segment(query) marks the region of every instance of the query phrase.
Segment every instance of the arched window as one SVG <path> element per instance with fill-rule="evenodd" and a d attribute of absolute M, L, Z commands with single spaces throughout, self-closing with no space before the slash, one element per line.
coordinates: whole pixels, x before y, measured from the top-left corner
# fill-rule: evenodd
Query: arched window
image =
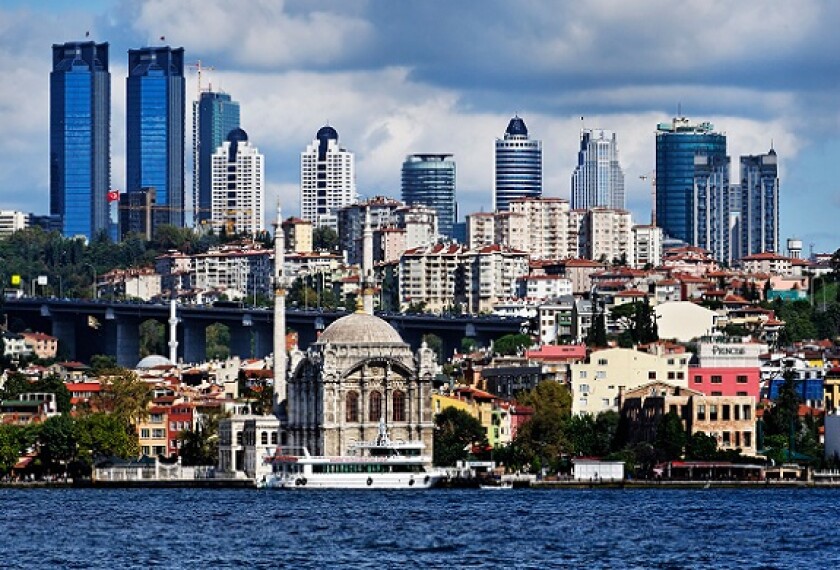
<path fill-rule="evenodd" d="M 264 431 L 261 434 L 261 444 L 263 445 L 267 445 L 268 443 L 268 432 Z"/>
<path fill-rule="evenodd" d="M 405 394 L 401 391 L 397 390 L 393 392 L 392 398 L 393 402 L 392 407 L 392 421 L 397 422 L 401 422 L 405 421 Z"/>
<path fill-rule="evenodd" d="M 370 392 L 369 398 L 368 421 L 371 422 L 377 422 L 381 419 L 382 407 L 382 399 L 381 394 L 377 391 Z"/>
<path fill-rule="evenodd" d="M 350 422 L 354 423 L 359 421 L 359 414 L 358 403 L 359 397 L 357 391 L 349 391 L 346 395 L 345 401 L 346 413 L 345 418 L 346 422 Z"/>

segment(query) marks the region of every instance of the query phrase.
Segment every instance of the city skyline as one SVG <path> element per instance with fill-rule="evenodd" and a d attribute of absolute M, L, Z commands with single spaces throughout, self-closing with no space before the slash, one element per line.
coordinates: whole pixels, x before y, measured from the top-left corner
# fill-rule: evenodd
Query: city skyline
<path fill-rule="evenodd" d="M 279 195 L 290 215 L 297 211 L 299 149 L 326 120 L 342 133 L 342 140 L 357 156 L 358 194 L 399 196 L 400 165 L 407 154 L 456 151 L 460 216 L 487 208 L 492 192 L 493 141 L 511 115 L 519 114 L 544 146 L 543 196 L 570 198 L 568 181 L 574 167 L 582 115 L 586 128 L 606 128 L 619 134 L 628 205 L 636 221 L 645 222 L 650 212 L 650 182 L 638 179 L 655 169 L 654 127 L 678 114 L 709 122 L 728 134 L 730 157 L 749 155 L 774 147 L 779 153 L 781 241 L 794 235 L 819 251 L 837 248 L 840 235 L 832 223 L 840 204 L 840 136 L 836 81 L 838 64 L 832 56 L 840 47 L 828 24 L 840 17 L 840 7 L 820 1 L 796 7 L 774 2 L 758 12 L 754 7 L 725 4 L 674 6 L 652 2 L 631 6 L 609 3 L 553 8 L 545 4 L 518 6 L 490 3 L 478 14 L 465 3 L 454 3 L 444 26 L 428 27 L 439 7 L 434 3 L 331 5 L 315 10 L 300 4 L 272 5 L 252 3 L 231 14 L 210 2 L 81 3 L 77 4 L 11 2 L 1 11 L 9 31 L 0 46 L 7 53 L 5 73 L 21 67 L 25 70 L 0 112 L 16 136 L 4 141 L 0 172 L 0 202 L 4 208 L 44 213 L 48 212 L 48 101 L 49 45 L 83 39 L 110 43 L 112 86 L 112 186 L 125 191 L 125 55 L 130 48 L 157 44 L 161 35 L 173 46 L 184 46 L 188 63 L 201 60 L 213 68 L 202 82 L 235 95 L 242 105 L 243 122 L 266 156 L 267 201 L 272 204 Z M 248 43 L 232 32 L 247 23 L 252 27 Z M 195 92 L 195 73 L 187 72 L 187 97 Z M 313 43 L 304 39 L 313 35 L 330 39 Z M 473 25 L 465 32 L 463 24 L 468 16 Z M 585 22 L 586 33 L 573 32 Z M 761 16 L 761 28 L 750 23 Z"/>

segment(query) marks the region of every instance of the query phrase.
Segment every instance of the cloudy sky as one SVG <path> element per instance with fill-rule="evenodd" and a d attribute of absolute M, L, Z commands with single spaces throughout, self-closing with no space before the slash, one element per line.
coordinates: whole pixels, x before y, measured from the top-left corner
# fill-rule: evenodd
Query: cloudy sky
<path fill-rule="evenodd" d="M 158 44 L 160 35 L 172 46 L 184 47 L 188 60 L 216 68 L 203 74 L 203 81 L 229 93 L 241 103 L 242 126 L 266 157 L 269 204 L 279 196 L 286 212 L 298 213 L 299 153 L 326 121 L 338 130 L 341 144 L 356 153 L 358 191 L 364 196 L 399 195 L 400 164 L 407 153 L 452 152 L 458 162 L 457 193 L 461 215 L 491 208 L 493 142 L 516 112 L 526 120 L 531 136 L 544 142 L 544 195 L 568 198 L 581 126 L 616 130 L 630 208 L 639 223 L 650 219 L 650 185 L 638 177 L 651 173 L 655 162 L 654 133 L 657 122 L 667 122 L 678 112 L 697 121 L 710 121 L 727 135 L 730 156 L 765 153 L 772 143 L 780 158 L 782 237 L 797 236 L 820 252 L 840 248 L 840 36 L 840 2 L 811 0 L 746 2 L 708 0 L 592 1 L 585 2 L 466 0 L 275 1 L 265 0 L 30 1 L 4 0 L 0 9 L 0 120 L 6 135 L 0 139 L 0 209 L 48 212 L 48 85 L 52 44 L 90 38 L 110 42 L 112 85 L 112 186 L 122 188 L 125 177 L 125 84 L 127 49 Z M 196 75 L 189 71 L 188 94 L 195 97 Z"/>

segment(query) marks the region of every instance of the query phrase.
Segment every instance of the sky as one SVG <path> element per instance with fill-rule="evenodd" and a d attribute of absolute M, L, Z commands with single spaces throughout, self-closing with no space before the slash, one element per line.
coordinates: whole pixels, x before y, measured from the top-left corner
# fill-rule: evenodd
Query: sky
<path fill-rule="evenodd" d="M 202 73 L 202 87 L 225 91 L 241 104 L 241 125 L 266 158 L 267 205 L 279 199 L 286 214 L 299 213 L 299 155 L 326 123 L 338 130 L 340 144 L 356 154 L 357 188 L 360 196 L 400 196 L 400 166 L 408 153 L 453 153 L 457 164 L 457 198 L 460 216 L 492 208 L 493 149 L 514 113 L 524 118 L 532 138 L 543 140 L 544 196 L 569 198 L 581 127 L 612 130 L 617 136 L 629 207 L 637 223 L 648 223 L 652 204 L 649 177 L 655 166 L 655 127 L 680 113 L 696 122 L 709 121 L 727 136 L 735 180 L 739 156 L 776 150 L 780 161 L 782 238 L 797 237 L 818 253 L 840 248 L 840 33 L 840 2 L 814 0 L 745 2 L 709 0 L 572 1 L 438 0 L 281 1 L 257 0 L 36 1 L 4 0 L 0 6 L 0 120 L 6 135 L 0 139 L 0 208 L 47 214 L 49 207 L 49 80 L 52 44 L 86 39 L 110 43 L 112 87 L 112 188 L 123 188 L 125 177 L 125 84 L 127 49 L 162 43 L 184 48 L 187 61 L 214 68 Z M 187 98 L 197 97 L 196 72 L 188 70 Z M 186 152 L 188 189 L 191 158 Z"/>

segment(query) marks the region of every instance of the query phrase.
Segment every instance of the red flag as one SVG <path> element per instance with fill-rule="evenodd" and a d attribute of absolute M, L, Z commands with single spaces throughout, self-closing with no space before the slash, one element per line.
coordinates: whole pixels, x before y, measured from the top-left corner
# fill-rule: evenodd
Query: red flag
<path fill-rule="evenodd" d="M 119 192 L 117 191 L 109 191 L 107 195 L 107 198 L 108 202 L 112 202 L 119 201 Z"/>

